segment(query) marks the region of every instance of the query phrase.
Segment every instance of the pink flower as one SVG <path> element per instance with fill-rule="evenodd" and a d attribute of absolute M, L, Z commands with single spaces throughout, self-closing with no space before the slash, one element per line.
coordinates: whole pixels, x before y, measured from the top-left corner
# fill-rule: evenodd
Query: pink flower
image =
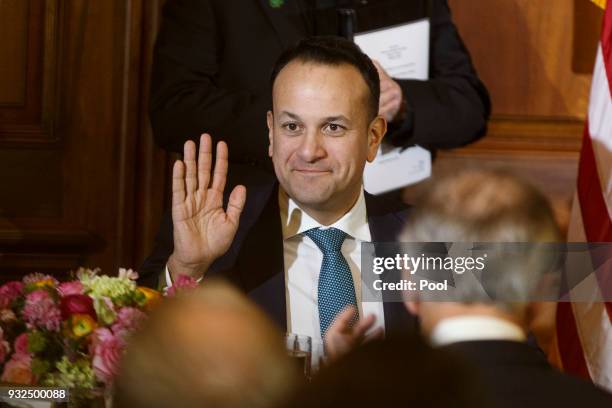
<path fill-rule="evenodd" d="M 169 288 L 167 292 L 167 296 L 173 296 L 185 289 L 189 289 L 196 288 L 198 284 L 197 280 L 187 275 L 179 275 L 174 285 Z"/>
<path fill-rule="evenodd" d="M 112 327 L 113 332 L 117 335 L 125 339 L 126 335 L 131 333 L 138 329 L 146 317 L 146 314 L 138 309 L 131 307 L 124 307 L 119 310 L 116 320 Z"/>
<path fill-rule="evenodd" d="M 47 291 L 42 289 L 33 292 L 28 295 L 22 313 L 24 319 L 29 327 L 36 327 L 56 332 L 59 331 L 61 322 L 61 312 Z"/>
<path fill-rule="evenodd" d="M 123 351 L 125 347 L 125 343 L 120 336 L 116 336 L 107 328 L 101 328 L 94 331 L 93 352 L 93 360 L 92 364 L 96 377 L 106 385 L 111 384 L 118 371 L 118 367 Z"/>
<path fill-rule="evenodd" d="M 22 334 L 18 336 L 15 340 L 14 344 L 15 352 L 18 353 L 23 354 L 27 354 L 28 352 L 28 334 L 26 333 L 22 333 Z"/>
<path fill-rule="evenodd" d="M 81 294 L 72 294 L 62 298 L 60 302 L 60 307 L 63 321 L 67 319 L 74 314 L 85 314 L 91 316 L 94 321 L 98 320 L 94 309 L 93 300 L 89 296 Z"/>
<path fill-rule="evenodd" d="M 64 297 L 71 295 L 79 294 L 83 294 L 84 287 L 81 282 L 77 280 L 77 281 L 66 282 L 59 284 L 58 290 L 61 296 Z"/>
<path fill-rule="evenodd" d="M 14 300 L 18 298 L 23 292 L 24 284 L 18 281 L 12 281 L 0 286 L 0 309 L 5 309 L 10 307 Z"/>
<path fill-rule="evenodd" d="M 32 358 L 30 354 L 15 353 L 12 358 L 5 365 L 0 381 L 13 384 L 34 385 L 35 379 L 31 369 Z"/>
<path fill-rule="evenodd" d="M 5 340 L 4 339 L 4 335 L 2 327 L 0 327 L 0 364 L 2 364 L 10 351 L 10 347 L 9 343 Z"/>

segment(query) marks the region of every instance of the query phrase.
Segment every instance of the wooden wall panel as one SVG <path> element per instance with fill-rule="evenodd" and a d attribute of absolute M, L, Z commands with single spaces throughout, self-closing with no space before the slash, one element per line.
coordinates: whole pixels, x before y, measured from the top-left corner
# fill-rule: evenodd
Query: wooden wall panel
<path fill-rule="evenodd" d="M 578 73 L 592 74 L 595 63 L 594 57 L 598 46 L 602 24 L 603 10 L 598 7 L 594 7 L 592 1 L 586 1 L 574 0 L 573 48 L 572 70 Z"/>
<path fill-rule="evenodd" d="M 455 23 L 472 55 L 475 66 L 490 92 L 492 101 L 492 117 L 487 134 L 482 140 L 465 148 L 440 153 L 434 167 L 435 173 L 475 165 L 509 169 L 524 176 L 548 195 L 552 202 L 562 227 L 567 227 L 570 206 L 575 188 L 578 158 L 589 96 L 591 76 L 590 72 L 595 56 L 595 47 L 602 14 L 594 5 L 582 0 L 560 0 L 553 2 L 545 0 L 449 0 Z"/>
<path fill-rule="evenodd" d="M 26 22 L 15 20 L 15 25 L 28 32 L 28 40 L 23 51 L 27 56 L 25 103 L 21 106 L 0 107 L 0 200 L 0 281 L 36 270 L 60 274 L 78 266 L 101 267 L 106 273 L 115 273 L 119 266 L 136 267 L 149 250 L 163 209 L 166 190 L 166 155 L 154 146 L 148 125 L 147 104 L 152 47 L 156 32 L 160 3 L 156 0 L 70 0 L 0 0 L 0 7 L 10 8 L 13 15 L 19 15 L 25 3 L 28 9 Z M 12 68 L 0 61 L 6 75 L 3 80 L 7 81 Z"/>
<path fill-rule="evenodd" d="M 28 34 L 27 30 L 28 16 L 28 7 L 29 3 L 21 0 L 0 0 L 0 38 L 10 38 L 12 41 L 3 41 L 0 45 L 0 61 L 4 61 L 0 66 L 0 107 L 15 106 L 23 106 L 25 101 L 26 79 L 26 66 L 27 60 L 26 55 Z"/>
<path fill-rule="evenodd" d="M 55 75 L 57 67 L 56 59 L 57 51 L 56 47 L 57 35 L 58 0 L 2 0 L 0 5 L 6 13 L 4 17 L 6 25 L 1 29 L 7 40 L 0 43 L 0 53 L 8 57 L 2 60 L 1 72 L 8 74 L 2 79 L 5 89 L 3 98 L 6 103 L 0 105 L 0 146 L 35 147 L 55 144 L 57 140 L 53 133 L 53 121 L 55 117 Z"/>
<path fill-rule="evenodd" d="M 545 0 L 452 0 L 448 1 L 463 38 L 471 53 L 480 76 L 487 84 L 493 100 L 493 113 L 497 115 L 584 118 L 588 101 L 590 74 L 573 72 L 574 16 L 574 2 L 583 0 L 557 0 L 553 2 Z"/>
<path fill-rule="evenodd" d="M 48 218 L 61 218 L 63 214 L 62 205 L 63 201 L 62 192 L 62 159 L 61 152 L 55 149 L 47 150 L 48 149 L 33 150 L 12 148 L 0 150 L 0 184 L 2 188 L 0 192 L 0 217 L 21 218 L 27 217 Z M 16 178 L 20 182 L 15 182 Z"/>

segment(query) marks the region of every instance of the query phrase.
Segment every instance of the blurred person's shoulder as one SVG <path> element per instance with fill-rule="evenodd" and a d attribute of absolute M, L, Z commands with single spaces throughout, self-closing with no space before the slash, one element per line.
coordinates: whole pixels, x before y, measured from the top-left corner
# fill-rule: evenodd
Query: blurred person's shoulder
<path fill-rule="evenodd" d="M 379 341 L 372 341 L 344 356 L 334 363 L 322 369 L 312 382 L 298 391 L 290 406 L 304 407 L 311 406 L 325 407 L 350 406 L 354 408 L 378 406 L 426 406 L 434 408 L 451 406 L 459 408 L 464 407 L 476 408 L 490 406 L 471 368 L 453 355 L 442 350 L 432 348 L 416 334 L 408 334 Z"/>
<path fill-rule="evenodd" d="M 442 349 L 472 365 L 478 370 L 482 379 L 501 406 L 510 406 L 535 407 L 546 406 L 567 407 L 582 406 L 597 407 L 612 407 L 612 395 L 602 389 L 583 379 L 562 373 L 550 365 L 542 351 L 525 343 L 510 341 L 485 340 L 459 342 L 442 347 Z"/>

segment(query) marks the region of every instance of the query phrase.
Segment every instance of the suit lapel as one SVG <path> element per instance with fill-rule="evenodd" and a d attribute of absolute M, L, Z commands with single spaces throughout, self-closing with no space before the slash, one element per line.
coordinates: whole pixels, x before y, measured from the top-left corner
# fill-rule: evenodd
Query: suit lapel
<path fill-rule="evenodd" d="M 278 202 L 278 184 L 275 183 L 273 187 L 264 191 L 250 191 L 251 199 L 263 207 L 256 221 L 250 229 L 241 246 L 240 255 L 237 261 L 237 268 L 239 275 L 240 286 L 244 288 L 250 298 L 260 306 L 282 330 L 286 331 L 287 324 L 283 246 L 279 207 Z"/>
<path fill-rule="evenodd" d="M 367 193 L 365 194 L 368 217 L 368 222 L 371 234 L 372 242 L 376 243 L 383 242 L 392 242 L 396 241 L 405 223 L 406 208 L 403 202 L 379 199 Z M 416 317 L 409 313 L 402 302 L 390 301 L 383 291 L 383 305 L 385 320 L 385 330 L 388 337 L 393 337 L 398 334 L 419 329 Z"/>

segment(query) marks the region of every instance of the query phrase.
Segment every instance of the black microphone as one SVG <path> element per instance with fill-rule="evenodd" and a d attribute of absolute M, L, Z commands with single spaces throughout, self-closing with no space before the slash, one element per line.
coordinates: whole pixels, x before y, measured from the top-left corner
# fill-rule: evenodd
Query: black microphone
<path fill-rule="evenodd" d="M 354 34 L 356 30 L 357 21 L 356 14 L 355 10 L 351 8 L 339 8 L 337 10 L 339 26 L 339 30 L 338 35 L 345 38 L 350 41 L 354 41 Z"/>

